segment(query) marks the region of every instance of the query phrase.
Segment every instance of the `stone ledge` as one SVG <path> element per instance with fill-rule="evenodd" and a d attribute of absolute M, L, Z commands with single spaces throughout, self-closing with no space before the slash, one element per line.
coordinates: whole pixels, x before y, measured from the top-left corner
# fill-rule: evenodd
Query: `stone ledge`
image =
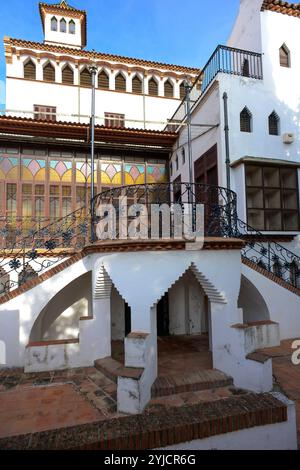
<path fill-rule="evenodd" d="M 287 405 L 270 394 L 249 394 L 222 400 L 177 408 L 158 407 L 155 411 L 147 411 L 140 415 L 129 416 L 83 425 L 24 435 L 14 436 L 0 439 L 0 449 L 10 450 L 57 450 L 61 449 L 86 450 L 139 450 L 159 448 L 199 439 L 203 439 L 215 436 L 260 426 L 270 425 L 287 421 Z"/>
<path fill-rule="evenodd" d="M 116 383 L 118 378 L 119 377 L 126 378 L 130 378 L 136 380 L 140 379 L 145 369 L 139 368 L 126 367 L 122 364 L 110 357 L 108 357 L 103 359 L 99 359 L 94 362 L 94 366 L 108 378 Z"/>
<path fill-rule="evenodd" d="M 26 348 L 35 347 L 42 347 L 68 344 L 79 344 L 79 340 L 78 338 L 74 338 L 74 339 L 52 340 L 47 341 L 30 342 L 26 347 Z"/>
<path fill-rule="evenodd" d="M 267 362 L 267 361 L 271 358 L 266 355 L 260 352 L 259 352 L 256 351 L 251 353 L 246 356 L 246 359 L 250 360 L 263 364 Z"/>

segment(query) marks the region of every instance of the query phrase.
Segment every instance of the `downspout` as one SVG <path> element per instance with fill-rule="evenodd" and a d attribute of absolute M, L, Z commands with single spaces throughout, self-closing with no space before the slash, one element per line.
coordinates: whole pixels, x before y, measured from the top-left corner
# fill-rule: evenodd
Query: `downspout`
<path fill-rule="evenodd" d="M 223 95 L 224 105 L 224 119 L 225 125 L 224 129 L 225 135 L 225 151 L 226 157 L 225 161 L 226 167 L 226 171 L 227 189 L 230 190 L 231 188 L 230 167 L 230 151 L 229 136 L 229 132 L 228 111 L 228 96 L 226 92 L 225 91 Z"/>

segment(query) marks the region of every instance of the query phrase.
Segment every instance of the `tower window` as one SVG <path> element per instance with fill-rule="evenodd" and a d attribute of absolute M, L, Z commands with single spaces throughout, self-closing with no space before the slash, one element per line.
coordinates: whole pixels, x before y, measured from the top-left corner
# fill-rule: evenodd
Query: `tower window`
<path fill-rule="evenodd" d="M 148 89 L 149 95 L 154 96 L 158 96 L 158 85 L 155 79 L 153 78 L 151 78 L 148 83 Z"/>
<path fill-rule="evenodd" d="M 249 61 L 248 59 L 244 59 L 242 71 L 242 75 L 246 77 L 250 77 L 250 72 Z"/>
<path fill-rule="evenodd" d="M 249 111 L 247 107 L 245 107 L 240 114 L 240 128 L 241 132 L 245 132 L 250 133 L 252 132 L 252 115 L 250 111 Z"/>
<path fill-rule="evenodd" d="M 135 76 L 132 81 L 132 92 L 138 94 L 142 94 L 142 80 L 137 76 Z"/>
<path fill-rule="evenodd" d="M 86 68 L 82 70 L 80 74 L 80 85 L 83 86 L 91 87 L 92 85 L 92 78 L 91 74 L 88 69 L 86 69 Z"/>
<path fill-rule="evenodd" d="M 43 69 L 43 80 L 49 82 L 55 82 L 55 70 L 54 65 L 53 67 L 51 63 L 48 63 Z"/>
<path fill-rule="evenodd" d="M 126 79 L 124 77 L 120 72 L 116 77 L 115 80 L 115 90 L 119 91 L 126 92 Z"/>
<path fill-rule="evenodd" d="M 279 134 L 279 124 L 280 120 L 279 117 L 275 111 L 273 111 L 269 117 L 268 119 L 269 129 L 269 134 L 272 135 L 278 136 Z"/>
<path fill-rule="evenodd" d="M 105 71 L 103 70 L 99 73 L 98 78 L 98 88 L 103 89 L 109 90 L 109 77 Z"/>
<path fill-rule="evenodd" d="M 36 80 L 36 67 L 30 58 L 30 60 L 25 64 L 24 65 L 24 78 L 30 80 Z"/>
<path fill-rule="evenodd" d="M 69 25 L 69 33 L 71 34 L 75 34 L 76 30 L 75 22 L 72 20 L 70 20 Z"/>
<path fill-rule="evenodd" d="M 58 26 L 58 22 L 56 18 L 54 16 L 51 20 L 51 31 L 57 31 Z"/>
<path fill-rule="evenodd" d="M 60 32 L 65 33 L 67 32 L 67 24 L 65 19 L 63 17 L 60 21 Z"/>
<path fill-rule="evenodd" d="M 173 87 L 172 83 L 168 80 L 164 83 L 164 96 L 169 98 L 173 98 Z"/>
<path fill-rule="evenodd" d="M 182 155 L 182 163 L 184 166 L 186 159 L 185 154 L 185 150 L 186 149 L 182 148 L 182 153 L 181 151 Z"/>
<path fill-rule="evenodd" d="M 280 49 L 279 48 L 279 52 L 280 66 L 283 67 L 289 68 L 290 66 L 290 54 L 289 50 L 286 45 L 282 45 Z"/>
<path fill-rule="evenodd" d="M 64 84 L 68 84 L 73 85 L 74 83 L 74 73 L 72 68 L 68 65 L 66 65 L 63 70 L 62 73 L 62 83 Z"/>
<path fill-rule="evenodd" d="M 183 81 L 180 85 L 180 99 L 183 100 L 185 99 L 186 92 L 185 88 L 185 84 Z"/>

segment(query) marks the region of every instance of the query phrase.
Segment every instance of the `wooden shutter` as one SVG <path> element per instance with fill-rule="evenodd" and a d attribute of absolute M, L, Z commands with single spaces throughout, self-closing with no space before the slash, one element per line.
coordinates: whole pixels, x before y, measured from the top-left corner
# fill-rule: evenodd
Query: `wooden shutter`
<path fill-rule="evenodd" d="M 169 98 L 173 98 L 173 85 L 168 81 L 170 80 L 167 80 L 164 85 L 164 96 Z"/>
<path fill-rule="evenodd" d="M 72 68 L 68 66 L 67 66 L 63 69 L 62 74 L 62 83 L 66 84 L 70 84 L 73 85 L 74 83 L 74 74 Z"/>
<path fill-rule="evenodd" d="M 151 78 L 148 83 L 148 87 L 149 95 L 154 96 L 158 96 L 158 85 L 156 81 L 152 78 Z"/>
<path fill-rule="evenodd" d="M 109 90 L 109 78 L 105 71 L 101 71 L 98 76 L 98 88 L 103 89 Z"/>
<path fill-rule="evenodd" d="M 115 88 L 117 91 L 121 91 L 126 92 L 126 81 L 122 74 L 118 74 L 115 79 Z"/>
<path fill-rule="evenodd" d="M 132 81 L 132 92 L 138 94 L 142 94 L 142 82 L 138 76 L 135 76 Z"/>
<path fill-rule="evenodd" d="M 279 51 L 280 61 L 280 66 L 289 68 L 288 67 L 290 66 L 289 56 L 289 53 L 287 49 L 283 46 L 282 46 Z"/>
<path fill-rule="evenodd" d="M 31 60 L 25 64 L 24 67 L 24 78 L 30 80 L 36 80 L 36 67 L 34 63 Z"/>
<path fill-rule="evenodd" d="M 92 85 L 92 77 L 90 72 L 86 69 L 84 69 L 80 74 L 80 85 L 83 86 L 91 87 Z"/>
<path fill-rule="evenodd" d="M 43 80 L 49 82 L 55 82 L 55 70 L 53 66 L 50 63 L 46 65 L 43 70 Z"/>

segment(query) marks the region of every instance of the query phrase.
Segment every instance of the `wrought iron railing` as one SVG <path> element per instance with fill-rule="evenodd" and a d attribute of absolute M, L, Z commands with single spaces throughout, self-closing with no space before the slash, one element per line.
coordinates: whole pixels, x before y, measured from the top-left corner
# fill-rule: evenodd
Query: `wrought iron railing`
<path fill-rule="evenodd" d="M 236 232 L 236 195 L 234 192 L 222 187 L 203 184 L 177 183 L 163 183 L 157 184 L 127 186 L 115 188 L 105 191 L 96 196 L 94 200 L 94 219 L 95 226 L 108 215 L 104 213 L 99 217 L 99 205 L 105 206 L 111 204 L 114 206 L 116 219 L 114 237 L 119 238 L 119 227 L 123 222 L 124 218 L 123 214 L 125 202 L 127 207 L 134 204 L 143 205 L 146 209 L 147 215 L 144 221 L 148 228 L 150 238 L 151 236 L 151 207 L 159 205 L 168 204 L 170 208 L 170 238 L 174 237 L 176 230 L 174 226 L 175 220 L 173 209 L 175 205 L 179 205 L 185 210 L 191 214 L 195 213 L 197 204 L 203 204 L 204 208 L 204 236 L 216 236 L 229 237 Z M 128 224 L 131 222 L 131 218 L 127 216 Z"/>
<path fill-rule="evenodd" d="M 218 45 L 208 61 L 196 79 L 190 92 L 190 98 L 193 109 L 200 98 L 219 73 L 222 73 L 235 76 L 242 76 L 254 79 L 263 80 L 262 54 L 250 51 L 228 47 L 229 46 Z M 186 118 L 187 109 L 184 100 L 178 108 L 173 116 L 170 120 L 171 124 L 166 127 L 166 130 L 171 131 L 176 131 L 178 127 Z"/>
<path fill-rule="evenodd" d="M 0 244 L 1 248 L 0 269 L 0 295 L 12 289 L 37 276 L 46 270 L 77 252 L 81 250 L 90 237 L 90 221 L 87 209 L 83 207 L 70 214 L 36 230 L 35 222 L 24 234 L 20 228 L 13 230 L 11 225 L 12 221 L 7 225 L 2 225 L 0 229 Z"/>
<path fill-rule="evenodd" d="M 237 218 L 237 230 L 236 237 L 241 238 L 246 240 L 246 244 L 242 251 L 242 256 L 246 259 L 251 261 L 263 269 L 271 273 L 293 287 L 300 288 L 300 257 L 282 245 L 272 240 L 268 240 L 264 234 L 258 231 L 241 220 Z"/>

